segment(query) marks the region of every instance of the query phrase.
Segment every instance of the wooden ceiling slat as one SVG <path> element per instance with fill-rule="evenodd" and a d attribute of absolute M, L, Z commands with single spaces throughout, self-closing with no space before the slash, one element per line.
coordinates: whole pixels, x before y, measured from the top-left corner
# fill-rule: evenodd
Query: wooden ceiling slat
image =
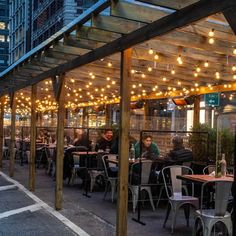
<path fill-rule="evenodd" d="M 200 0 L 140 0 L 138 1 L 154 5 L 168 8 L 172 9 L 179 10 L 185 7 L 194 3 L 198 2 Z"/>
<path fill-rule="evenodd" d="M 97 42 L 92 40 L 82 39 L 80 39 L 75 36 L 69 36 L 69 37 L 64 39 L 64 44 L 72 47 L 76 47 L 79 49 L 77 50 L 82 49 L 88 50 L 87 51 L 87 52 L 91 50 L 93 50 L 104 45 L 104 43 Z"/>
<path fill-rule="evenodd" d="M 145 24 L 129 20 L 122 19 L 118 17 L 108 16 L 103 15 L 99 15 L 92 18 L 92 26 L 96 28 L 108 31 L 122 34 L 126 34 L 131 33 L 131 32 L 144 26 L 145 26 Z"/>
<path fill-rule="evenodd" d="M 77 47 L 69 46 L 68 46 L 64 44 L 60 43 L 60 44 L 54 46 L 52 50 L 56 52 L 65 53 L 66 55 L 68 54 L 78 56 L 80 56 L 90 51 L 90 50 L 85 49 Z"/>
<path fill-rule="evenodd" d="M 79 38 L 91 40 L 98 41 L 96 42 L 108 43 L 119 38 L 121 35 L 117 33 L 112 32 L 103 30 L 90 27 L 82 26 L 77 31 L 77 37 Z"/>
<path fill-rule="evenodd" d="M 156 9 L 145 6 L 143 6 L 127 2 L 120 1 L 114 2 L 113 0 L 111 8 L 111 15 L 113 16 L 122 18 L 136 21 L 146 23 L 150 23 L 167 15 L 168 15 L 166 12 Z"/>

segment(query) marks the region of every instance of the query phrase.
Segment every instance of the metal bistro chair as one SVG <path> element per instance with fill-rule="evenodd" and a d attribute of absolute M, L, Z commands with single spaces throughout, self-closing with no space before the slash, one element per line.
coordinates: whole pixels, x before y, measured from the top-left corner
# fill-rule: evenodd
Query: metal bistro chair
<path fill-rule="evenodd" d="M 215 165 L 210 165 L 206 166 L 203 170 L 203 174 L 205 175 L 210 174 L 214 171 L 215 171 L 216 167 L 215 169 Z"/>
<path fill-rule="evenodd" d="M 115 191 L 117 186 L 118 177 L 111 177 L 109 173 L 108 172 L 108 168 L 110 167 L 108 161 L 107 163 L 107 159 L 108 159 L 110 155 L 103 155 L 102 157 L 103 167 L 104 165 L 105 179 L 106 184 L 105 188 L 104 199 L 105 200 L 108 190 L 109 186 L 111 187 L 111 197 L 113 203 Z"/>
<path fill-rule="evenodd" d="M 172 232 L 173 234 L 176 223 L 176 219 L 177 213 L 180 207 L 184 206 L 185 215 L 187 224 L 188 227 L 189 225 L 189 206 L 194 206 L 197 210 L 199 206 L 199 199 L 194 197 L 194 185 L 192 182 L 191 187 L 192 192 L 190 196 L 186 190 L 187 186 L 183 186 L 182 180 L 178 179 L 177 178 L 178 175 L 189 174 L 193 174 L 193 170 L 189 167 L 185 166 L 173 165 L 175 166 L 168 166 L 162 169 L 162 173 L 166 191 L 167 196 L 169 201 L 167 211 L 166 217 L 164 222 L 163 227 L 165 227 L 171 210 L 172 210 L 172 215 L 171 234 Z M 185 189 L 185 195 L 181 192 Z"/>
<path fill-rule="evenodd" d="M 131 166 L 130 177 L 130 179 L 129 190 L 130 188 L 132 195 L 133 211 L 134 213 L 139 199 L 139 184 L 140 184 L 140 191 L 146 190 L 145 191 L 148 193 L 151 205 L 154 211 L 155 209 L 153 201 L 153 198 L 150 185 L 148 187 L 150 173 L 151 171 L 152 161 L 150 160 L 145 160 L 141 162 L 142 173 L 141 171 L 141 183 L 139 183 L 140 182 L 139 180 L 138 181 L 137 183 L 133 184 L 132 182 L 133 174 L 135 173 L 134 171 L 135 167 L 138 172 L 139 172 L 140 164 L 139 162 L 135 163 Z M 139 179 L 140 177 L 139 173 L 136 173 L 138 174 L 137 177 Z"/>
<path fill-rule="evenodd" d="M 233 182 L 227 181 L 218 180 L 214 181 L 209 181 L 203 184 L 201 190 L 201 201 L 200 210 L 197 210 L 196 213 L 195 222 L 193 232 L 193 236 L 197 236 L 197 228 L 200 221 L 203 227 L 203 236 L 210 236 L 214 225 L 218 222 L 222 222 L 226 227 L 228 231 L 228 236 L 232 236 L 232 224 L 231 215 L 227 210 L 228 201 L 231 189 L 232 183 Z M 214 185 L 215 187 L 215 208 L 213 209 L 203 209 L 203 203 L 204 191 L 206 187 L 207 189 L 210 184 L 210 186 Z"/>

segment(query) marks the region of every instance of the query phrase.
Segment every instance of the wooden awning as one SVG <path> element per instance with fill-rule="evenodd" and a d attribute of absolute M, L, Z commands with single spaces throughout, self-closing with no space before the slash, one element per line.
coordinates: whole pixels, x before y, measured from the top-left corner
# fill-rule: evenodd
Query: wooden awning
<path fill-rule="evenodd" d="M 132 63 L 133 85 L 132 99 L 150 99 L 166 96 L 177 96 L 194 93 L 212 92 L 212 87 L 225 90 L 235 90 L 236 86 L 234 82 L 236 78 L 236 49 L 236 35 L 236 21 L 233 16 L 233 12 L 236 7 L 236 2 L 232 0 L 172 0 L 110 1 L 101 0 L 96 4 L 47 40 L 32 50 L 0 74 L 0 96 L 8 94 L 29 86 L 65 73 L 67 78 L 69 93 L 80 88 L 81 99 L 79 95 L 76 103 L 83 103 L 93 101 L 91 104 L 101 101 L 101 93 L 110 101 L 119 98 L 120 57 L 118 53 L 127 48 L 133 47 Z M 211 37 L 214 43 L 208 43 Z"/>

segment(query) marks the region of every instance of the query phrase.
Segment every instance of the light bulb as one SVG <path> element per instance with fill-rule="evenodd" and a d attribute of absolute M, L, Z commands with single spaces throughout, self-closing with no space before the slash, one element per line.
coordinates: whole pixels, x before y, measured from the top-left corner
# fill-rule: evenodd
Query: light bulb
<path fill-rule="evenodd" d="M 152 71 L 152 67 L 148 67 L 148 71 L 151 72 Z"/>
<path fill-rule="evenodd" d="M 162 77 L 164 78 L 161 80 L 166 81 L 166 77 Z"/>
<path fill-rule="evenodd" d="M 200 66 L 199 68 L 198 66 L 196 69 L 197 72 L 200 72 L 201 70 Z"/>
<path fill-rule="evenodd" d="M 175 70 L 173 68 L 171 71 L 172 76 L 173 75 L 175 74 Z"/>
<path fill-rule="evenodd" d="M 154 52 L 152 48 L 150 50 L 149 48 L 149 53 L 151 56 Z"/>
<path fill-rule="evenodd" d="M 209 62 L 207 60 L 204 64 L 204 67 L 209 67 Z"/>
<path fill-rule="evenodd" d="M 135 72 L 134 68 L 133 70 L 132 68 L 131 73 L 134 74 Z"/>
<path fill-rule="evenodd" d="M 235 64 L 232 68 L 232 71 L 236 71 L 236 67 Z"/>
<path fill-rule="evenodd" d="M 209 31 L 208 35 L 209 37 L 213 37 L 214 35 L 214 29 L 210 30 L 212 31 Z"/>
<path fill-rule="evenodd" d="M 110 63 L 109 61 L 107 65 L 109 66 L 107 67 L 109 67 L 113 66 L 112 65 L 111 61 Z"/>
<path fill-rule="evenodd" d="M 236 56 L 236 48 L 233 49 L 233 54 L 235 54 Z"/>
<path fill-rule="evenodd" d="M 208 40 L 209 44 L 214 44 L 215 41 L 214 38 L 209 38 L 209 42 Z"/>
<path fill-rule="evenodd" d="M 141 78 L 145 78 L 146 77 L 145 74 L 140 75 L 143 77 Z"/>
<path fill-rule="evenodd" d="M 194 74 L 194 77 L 198 77 L 198 73 L 196 71 Z"/>
<path fill-rule="evenodd" d="M 159 58 L 158 54 L 156 53 L 154 57 L 155 60 L 158 60 Z"/>

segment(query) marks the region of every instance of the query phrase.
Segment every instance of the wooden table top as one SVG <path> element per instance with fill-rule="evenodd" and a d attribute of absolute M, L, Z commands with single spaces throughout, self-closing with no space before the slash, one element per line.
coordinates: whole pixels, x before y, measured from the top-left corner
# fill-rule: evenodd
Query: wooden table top
<path fill-rule="evenodd" d="M 233 183 L 234 178 L 233 180 L 233 175 L 228 175 L 224 177 L 216 178 L 215 176 L 205 175 L 179 175 L 181 176 L 177 176 L 177 178 L 182 180 L 195 182 L 199 182 L 203 183 L 211 181 L 232 181 Z"/>

